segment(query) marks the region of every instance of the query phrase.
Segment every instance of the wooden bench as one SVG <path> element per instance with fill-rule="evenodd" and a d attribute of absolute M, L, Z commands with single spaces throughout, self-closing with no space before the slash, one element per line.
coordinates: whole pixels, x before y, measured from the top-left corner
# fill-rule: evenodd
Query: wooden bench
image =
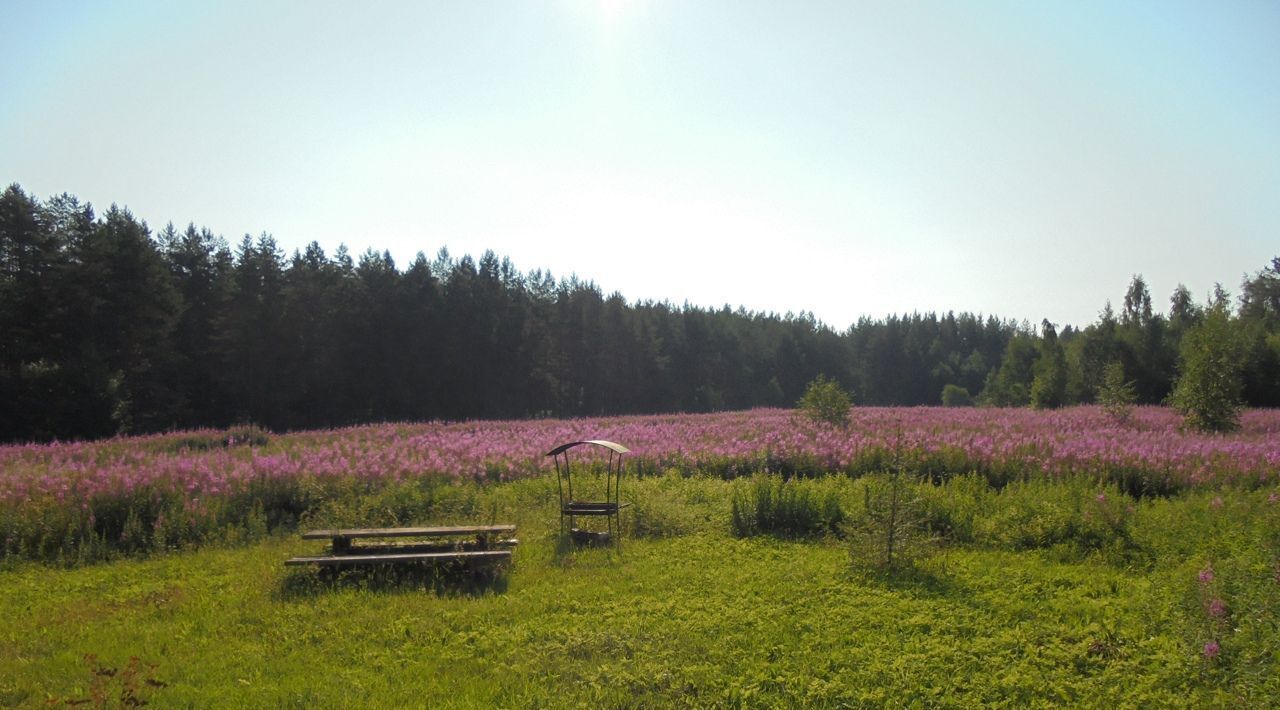
<path fill-rule="evenodd" d="M 327 555 L 295 557 L 285 561 L 286 565 L 307 565 L 311 564 L 335 566 L 450 561 L 502 561 L 511 559 L 512 548 L 518 544 L 518 540 L 507 536 L 516 531 L 515 525 L 336 529 L 310 531 L 303 534 L 302 539 L 328 539 L 332 541 Z M 393 540 L 410 539 L 409 543 L 354 544 L 356 540 Z"/>

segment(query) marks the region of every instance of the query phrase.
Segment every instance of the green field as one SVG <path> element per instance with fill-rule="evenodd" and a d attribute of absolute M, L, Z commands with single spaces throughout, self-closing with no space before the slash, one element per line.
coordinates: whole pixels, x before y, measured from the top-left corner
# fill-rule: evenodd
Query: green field
<path fill-rule="evenodd" d="M 1117 542 L 1060 534 L 1091 514 L 1072 499 L 1094 495 L 1087 485 L 1041 483 L 983 492 L 963 477 L 941 487 L 916 487 L 931 525 L 950 515 L 951 534 L 910 573 L 887 575 L 851 570 L 848 542 L 836 534 L 788 540 L 769 535 L 735 538 L 729 521 L 730 499 L 752 483 L 673 474 L 628 482 L 624 495 L 638 501 L 622 549 L 573 549 L 558 540 L 553 477 L 496 485 L 411 484 L 335 504 L 314 524 L 513 521 L 522 540 L 510 569 L 496 576 L 449 569 L 397 576 L 364 572 L 332 580 L 281 565 L 291 555 L 319 550 L 317 543 L 279 535 L 72 569 L 22 563 L 0 573 L 0 706 L 138 698 L 160 707 L 391 707 L 912 706 L 1268 706 L 1280 700 L 1280 636 L 1276 615 L 1280 584 L 1264 541 L 1277 530 L 1275 508 L 1266 491 L 1189 494 L 1178 499 L 1119 502 L 1133 511 Z M 835 496 L 855 518 L 863 480 L 834 477 L 792 484 Z M 1226 617 L 1201 614 L 1206 595 L 1226 599 Z M 1206 658 L 1203 645 L 1220 641 L 1220 654 Z M 1207 585 L 1196 577 L 1208 564 L 1215 573 Z"/>

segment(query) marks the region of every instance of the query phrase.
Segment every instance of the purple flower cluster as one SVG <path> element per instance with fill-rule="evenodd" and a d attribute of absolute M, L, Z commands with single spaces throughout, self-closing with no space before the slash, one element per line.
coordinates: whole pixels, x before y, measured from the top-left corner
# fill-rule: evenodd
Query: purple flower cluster
<path fill-rule="evenodd" d="M 1280 411 L 1246 411 L 1240 431 L 1228 437 L 1181 432 L 1179 416 L 1167 408 L 1138 407 L 1128 425 L 1119 426 L 1095 406 L 1045 412 L 1024 409 L 854 408 L 847 429 L 811 424 L 788 410 L 770 409 L 699 415 L 636 416 L 583 419 L 375 425 L 277 436 L 266 448 L 234 447 L 193 452 L 164 446 L 180 434 L 98 442 L 0 447 L 0 504 L 21 505 L 34 499 L 68 504 L 147 489 L 191 498 L 236 493 L 255 481 L 299 477 L 397 480 L 431 474 L 478 480 L 507 480 L 537 474 L 551 467 L 545 453 L 558 443 L 598 437 L 627 445 L 643 470 L 700 467 L 726 474 L 801 465 L 809 469 L 854 472 L 885 464 L 888 452 L 901 451 L 943 462 L 951 470 L 999 470 L 1058 476 L 1080 473 L 1105 477 L 1119 471 L 1175 481 L 1181 486 L 1224 483 L 1255 485 L 1280 480 Z"/>
<path fill-rule="evenodd" d="M 1214 573 L 1211 564 L 1206 564 L 1206 566 L 1200 570 L 1197 576 L 1198 582 L 1203 585 L 1206 585 L 1212 583 L 1214 579 Z"/>

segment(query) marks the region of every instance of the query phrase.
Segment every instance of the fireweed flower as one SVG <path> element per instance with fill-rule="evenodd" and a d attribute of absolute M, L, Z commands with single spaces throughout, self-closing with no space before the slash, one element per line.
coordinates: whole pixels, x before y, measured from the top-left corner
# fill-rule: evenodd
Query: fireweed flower
<path fill-rule="evenodd" d="M 899 444 L 909 460 L 956 470 L 998 471 L 1059 477 L 1080 473 L 1105 479 L 1138 475 L 1176 489 L 1243 482 L 1255 487 L 1280 483 L 1280 410 L 1250 410 L 1243 415 L 1240 431 L 1226 438 L 1180 432 L 1177 413 L 1163 407 L 1138 407 L 1133 414 L 1140 427 L 1115 429 L 1099 407 L 1085 406 L 1047 412 L 1024 409 L 977 409 L 858 407 L 850 412 L 850 426 L 842 431 L 799 422 L 790 410 L 768 409 L 710 414 L 605 417 L 581 419 L 373 425 L 281 435 L 270 448 L 218 447 L 212 450 L 182 449 L 164 445 L 175 435 L 228 436 L 215 430 L 86 443 L 0 446 L 0 506 L 16 511 L 37 500 L 71 506 L 138 495 L 177 493 L 187 498 L 223 498 L 245 492 L 248 487 L 303 477 L 320 481 L 346 477 L 366 482 L 406 480 L 429 475 L 462 480 L 513 479 L 546 474 L 551 464 L 543 455 L 555 443 L 592 437 L 618 441 L 634 451 L 627 465 L 643 472 L 695 468 L 736 475 L 795 464 L 806 469 L 858 473 L 879 467 Z M 1272 489 L 1268 504 L 1280 503 L 1280 490 Z"/>
<path fill-rule="evenodd" d="M 1217 657 L 1220 653 L 1220 644 L 1216 641 L 1210 641 L 1203 646 L 1203 656 L 1207 659 L 1212 659 Z"/>
<path fill-rule="evenodd" d="M 1209 603 L 1207 609 L 1208 615 L 1213 618 L 1220 618 L 1224 616 L 1226 612 L 1226 604 L 1221 598 L 1214 598 Z"/>
<path fill-rule="evenodd" d="M 1198 581 L 1202 584 L 1208 584 L 1212 582 L 1214 578 L 1214 573 L 1211 565 L 1207 564 L 1198 574 Z"/>

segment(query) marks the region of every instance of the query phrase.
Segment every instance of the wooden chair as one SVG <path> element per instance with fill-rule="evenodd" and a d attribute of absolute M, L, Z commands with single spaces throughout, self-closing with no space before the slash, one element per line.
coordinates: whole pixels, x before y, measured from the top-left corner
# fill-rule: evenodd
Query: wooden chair
<path fill-rule="evenodd" d="M 565 519 L 569 520 L 569 533 L 575 540 L 596 541 L 607 541 L 614 538 L 615 524 L 620 537 L 620 511 L 632 504 L 620 501 L 619 487 L 623 469 L 623 455 L 629 453 L 629 449 L 617 443 L 600 440 L 570 442 L 557 447 L 545 455 L 553 457 L 556 467 L 560 506 L 561 534 L 565 532 Z M 580 500 L 575 493 L 569 451 L 581 445 L 591 445 L 609 450 L 605 479 L 605 488 L 603 500 Z M 599 533 L 577 528 L 577 517 L 589 517 L 602 516 L 606 518 L 607 530 Z"/>

